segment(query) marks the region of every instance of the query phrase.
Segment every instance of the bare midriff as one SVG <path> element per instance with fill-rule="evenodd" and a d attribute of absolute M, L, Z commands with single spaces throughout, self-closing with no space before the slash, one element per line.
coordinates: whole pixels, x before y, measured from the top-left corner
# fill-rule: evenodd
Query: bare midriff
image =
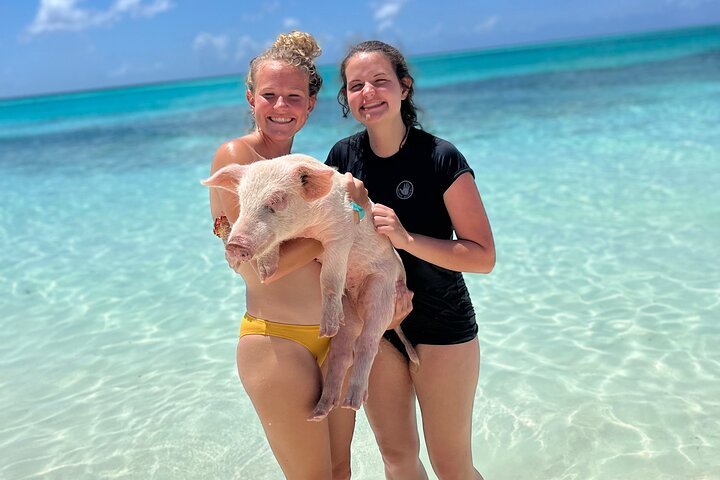
<path fill-rule="evenodd" d="M 321 313 L 321 295 L 319 278 L 320 272 L 320 264 L 314 261 L 268 284 L 261 283 L 249 264 L 241 266 L 240 272 L 245 281 L 246 287 L 246 308 L 248 313 L 255 317 L 275 322 L 302 325 L 319 324 Z"/>

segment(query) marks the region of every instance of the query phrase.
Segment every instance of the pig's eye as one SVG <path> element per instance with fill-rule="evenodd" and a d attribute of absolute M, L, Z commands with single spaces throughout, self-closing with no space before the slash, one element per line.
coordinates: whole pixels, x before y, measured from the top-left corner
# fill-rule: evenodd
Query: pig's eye
<path fill-rule="evenodd" d="M 266 211 L 267 211 L 272 214 L 276 213 L 275 212 L 275 211 L 272 207 L 268 205 L 269 206 L 265 206 Z"/>

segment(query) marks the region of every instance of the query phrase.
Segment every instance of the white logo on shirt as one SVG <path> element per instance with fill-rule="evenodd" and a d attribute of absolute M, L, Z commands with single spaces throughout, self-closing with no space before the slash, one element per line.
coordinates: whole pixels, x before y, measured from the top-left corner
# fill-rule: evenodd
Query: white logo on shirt
<path fill-rule="evenodd" d="M 396 189 L 396 193 L 397 197 L 404 200 L 410 198 L 413 194 L 414 190 L 414 186 L 411 182 L 407 180 L 403 180 L 403 181 L 399 183 Z"/>

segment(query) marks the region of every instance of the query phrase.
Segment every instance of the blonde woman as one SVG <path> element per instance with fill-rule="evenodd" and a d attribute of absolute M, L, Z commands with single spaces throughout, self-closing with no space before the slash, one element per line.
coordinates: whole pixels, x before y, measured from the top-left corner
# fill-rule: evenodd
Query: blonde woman
<path fill-rule="evenodd" d="M 278 272 L 267 283 L 261 283 L 250 262 L 239 266 L 236 270 L 245 281 L 247 312 L 242 320 L 237 348 L 237 366 L 240 379 L 256 410 L 271 448 L 287 479 L 340 479 L 350 477 L 349 448 L 354 425 L 353 410 L 336 409 L 322 423 L 307 420 L 320 394 L 323 379 L 321 366 L 329 347 L 330 339 L 318 337 L 321 302 L 319 275 L 320 265 L 312 260 L 322 252 L 320 243 L 313 240 L 301 239 L 283 243 Z M 251 133 L 224 143 L 218 150 L 212 163 L 211 173 L 231 163 L 247 164 L 291 153 L 294 135 L 304 126 L 315 104 L 322 81 L 313 62 L 321 51 L 313 36 L 301 31 L 278 35 L 274 45 L 251 61 L 248 75 L 246 97 L 256 125 Z M 210 207 L 218 235 L 222 238 L 238 215 L 238 199 L 233 193 L 219 189 L 210 189 Z"/>

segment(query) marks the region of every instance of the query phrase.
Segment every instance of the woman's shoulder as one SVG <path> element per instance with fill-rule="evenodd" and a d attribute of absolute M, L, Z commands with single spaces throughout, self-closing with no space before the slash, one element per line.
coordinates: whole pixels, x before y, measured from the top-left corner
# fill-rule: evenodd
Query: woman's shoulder
<path fill-rule="evenodd" d="M 361 131 L 341 139 L 336 142 L 333 149 L 340 148 L 358 148 L 366 134 L 365 130 Z"/>
<path fill-rule="evenodd" d="M 251 139 L 249 135 L 245 135 L 223 143 L 218 148 L 213 159 L 211 171 L 213 172 L 229 164 L 235 163 L 242 164 L 249 164 L 262 158 L 255 150 L 252 145 Z"/>
<path fill-rule="evenodd" d="M 330 150 L 327 159 L 325 163 L 331 166 L 338 167 L 343 171 L 347 171 L 348 164 L 354 164 L 357 159 L 361 156 L 363 140 L 365 131 L 362 131 L 344 138 L 336 142 Z"/>
<path fill-rule="evenodd" d="M 458 148 L 450 141 L 428 132 L 424 130 L 417 129 L 418 141 L 428 146 L 437 154 L 441 156 L 449 154 L 454 154 L 459 153 Z"/>
<path fill-rule="evenodd" d="M 444 190 L 462 173 L 469 171 L 474 177 L 474 174 L 469 166 L 465 157 L 455 145 L 449 141 L 445 139 L 429 133 L 423 130 L 418 130 L 415 134 L 415 139 L 416 157 L 421 157 L 420 152 L 424 152 L 429 161 L 428 165 L 433 169 L 434 174 L 438 175 L 442 179 L 439 183 L 444 184 Z"/>

